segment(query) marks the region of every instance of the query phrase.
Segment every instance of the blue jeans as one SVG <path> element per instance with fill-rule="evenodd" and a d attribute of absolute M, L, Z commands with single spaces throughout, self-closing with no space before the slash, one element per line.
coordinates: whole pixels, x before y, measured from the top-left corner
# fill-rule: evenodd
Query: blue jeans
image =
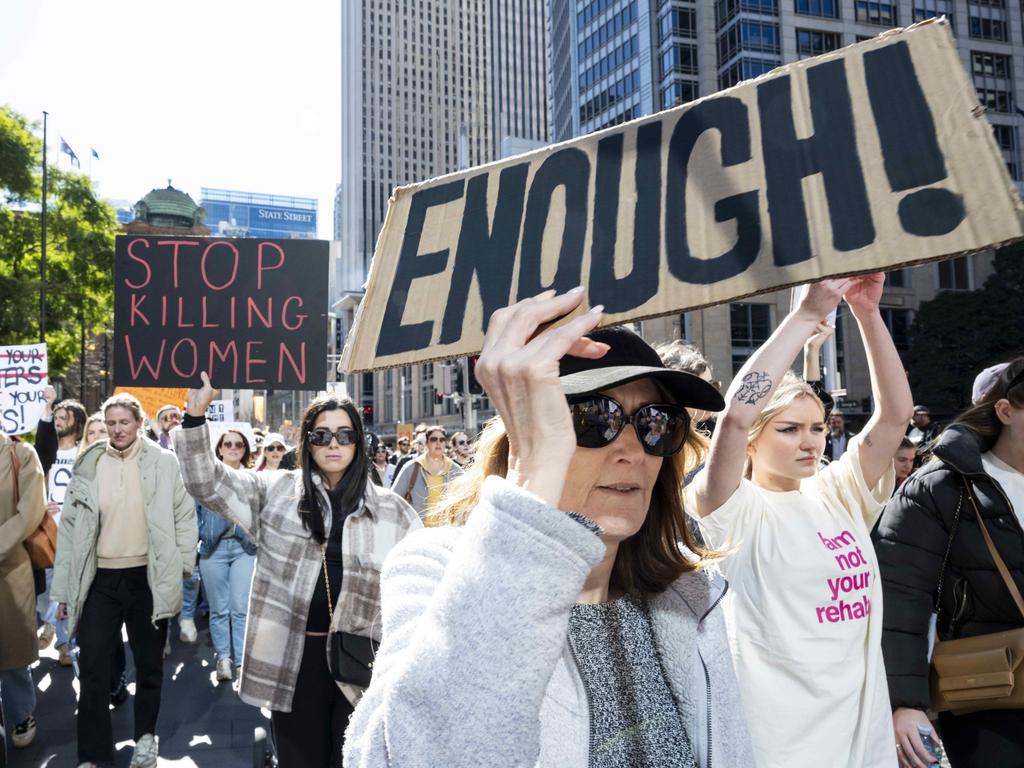
<path fill-rule="evenodd" d="M 56 616 L 58 604 L 50 600 L 49 596 L 53 575 L 53 568 L 45 570 L 46 591 L 37 596 L 37 612 L 43 623 L 54 625 L 56 629 L 56 648 L 66 644 L 69 640 L 66 620 L 57 620 Z"/>
<path fill-rule="evenodd" d="M 34 712 L 36 705 L 36 693 L 30 667 L 23 667 L 6 671 L 0 673 L 0 700 L 3 706 L 5 727 L 9 733 L 13 731 L 14 726 L 22 723 Z"/>
<path fill-rule="evenodd" d="M 221 541 L 210 557 L 200 559 L 200 568 L 210 609 L 210 634 L 217 658 L 231 658 L 237 667 L 242 661 L 249 595 L 256 556 L 246 554 L 238 540 L 231 538 Z"/>
<path fill-rule="evenodd" d="M 184 577 L 182 584 L 182 595 L 183 599 L 182 608 L 180 615 L 180 619 L 194 619 L 199 595 L 200 585 L 200 572 L 198 568 L 194 567 L 190 576 Z"/>

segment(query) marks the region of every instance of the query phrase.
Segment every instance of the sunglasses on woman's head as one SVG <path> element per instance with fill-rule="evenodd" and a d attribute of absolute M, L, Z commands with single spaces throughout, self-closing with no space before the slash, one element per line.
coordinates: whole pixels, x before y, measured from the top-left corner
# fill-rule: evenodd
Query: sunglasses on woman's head
<path fill-rule="evenodd" d="M 570 398 L 569 403 L 577 445 L 586 448 L 600 448 L 608 445 L 617 439 L 627 424 L 632 424 L 643 450 L 650 455 L 661 457 L 671 456 L 681 449 L 689 432 L 690 418 L 685 408 L 672 404 L 651 404 L 641 407 L 632 415 L 626 414 L 622 405 L 612 398 L 602 395 L 587 395 Z"/>
<path fill-rule="evenodd" d="M 356 441 L 356 433 L 354 429 L 350 428 L 340 428 L 333 432 L 326 428 L 316 428 L 307 433 L 308 440 L 311 445 L 321 447 L 330 445 L 332 438 L 336 439 L 337 443 L 341 446 L 353 445 Z"/>

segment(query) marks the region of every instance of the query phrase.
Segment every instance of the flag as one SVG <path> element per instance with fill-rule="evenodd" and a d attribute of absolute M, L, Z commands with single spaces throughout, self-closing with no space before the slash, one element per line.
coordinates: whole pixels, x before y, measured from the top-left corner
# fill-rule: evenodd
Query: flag
<path fill-rule="evenodd" d="M 100 159 L 98 154 L 96 150 L 93 148 L 91 148 L 91 156 L 97 159 L 98 160 Z"/>
<path fill-rule="evenodd" d="M 77 156 L 64 139 L 60 136 L 60 150 L 61 152 L 69 155 L 72 164 L 76 167 L 80 168 L 80 163 Z"/>

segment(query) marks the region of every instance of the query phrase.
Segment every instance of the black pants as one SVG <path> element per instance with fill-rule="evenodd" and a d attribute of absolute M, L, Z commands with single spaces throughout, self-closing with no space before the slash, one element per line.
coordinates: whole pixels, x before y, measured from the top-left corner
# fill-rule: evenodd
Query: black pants
<path fill-rule="evenodd" d="M 941 713 L 939 717 L 939 731 L 952 768 L 992 768 L 1016 766 L 1024 766 L 1024 710 L 991 710 L 963 715 Z"/>
<path fill-rule="evenodd" d="M 79 762 L 101 762 L 114 760 L 114 746 L 109 708 L 113 660 L 112 646 L 121 644 L 120 627 L 125 623 L 136 668 L 136 688 L 134 706 L 134 740 L 147 733 L 154 734 L 159 710 L 163 672 L 163 651 L 167 620 L 152 624 L 153 601 L 145 566 L 127 569 L 98 569 L 82 610 L 77 634 L 80 651 L 80 695 L 77 725 Z"/>
<path fill-rule="evenodd" d="M 276 753 L 281 768 L 317 768 L 342 765 L 341 754 L 345 729 L 353 709 L 334 681 L 327 665 L 326 656 L 326 637 L 313 637 L 307 636 L 294 696 L 291 713 L 272 711 L 271 720 Z"/>

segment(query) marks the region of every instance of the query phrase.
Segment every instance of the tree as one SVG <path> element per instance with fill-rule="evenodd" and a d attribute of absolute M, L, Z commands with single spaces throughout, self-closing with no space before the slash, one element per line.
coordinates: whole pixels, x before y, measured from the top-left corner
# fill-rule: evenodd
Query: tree
<path fill-rule="evenodd" d="M 957 412 L 969 405 L 974 376 L 984 367 L 1024 354 L 1024 246 L 1016 244 L 997 251 L 994 257 L 994 271 L 981 289 L 974 291 L 946 291 L 920 306 L 910 330 L 911 348 L 906 357 L 911 386 L 917 400 L 935 409 Z"/>
<path fill-rule="evenodd" d="M 51 378 L 65 374 L 79 353 L 82 335 L 90 337 L 101 331 L 112 316 L 114 238 L 118 230 L 115 213 L 110 205 L 98 199 L 87 176 L 49 167 L 48 216 L 46 337 Z M 0 187 L 5 195 L 0 207 L 0 344 L 34 343 L 39 340 L 39 312 L 41 239 L 41 141 L 33 134 L 39 127 L 4 105 L 0 110 Z"/>

